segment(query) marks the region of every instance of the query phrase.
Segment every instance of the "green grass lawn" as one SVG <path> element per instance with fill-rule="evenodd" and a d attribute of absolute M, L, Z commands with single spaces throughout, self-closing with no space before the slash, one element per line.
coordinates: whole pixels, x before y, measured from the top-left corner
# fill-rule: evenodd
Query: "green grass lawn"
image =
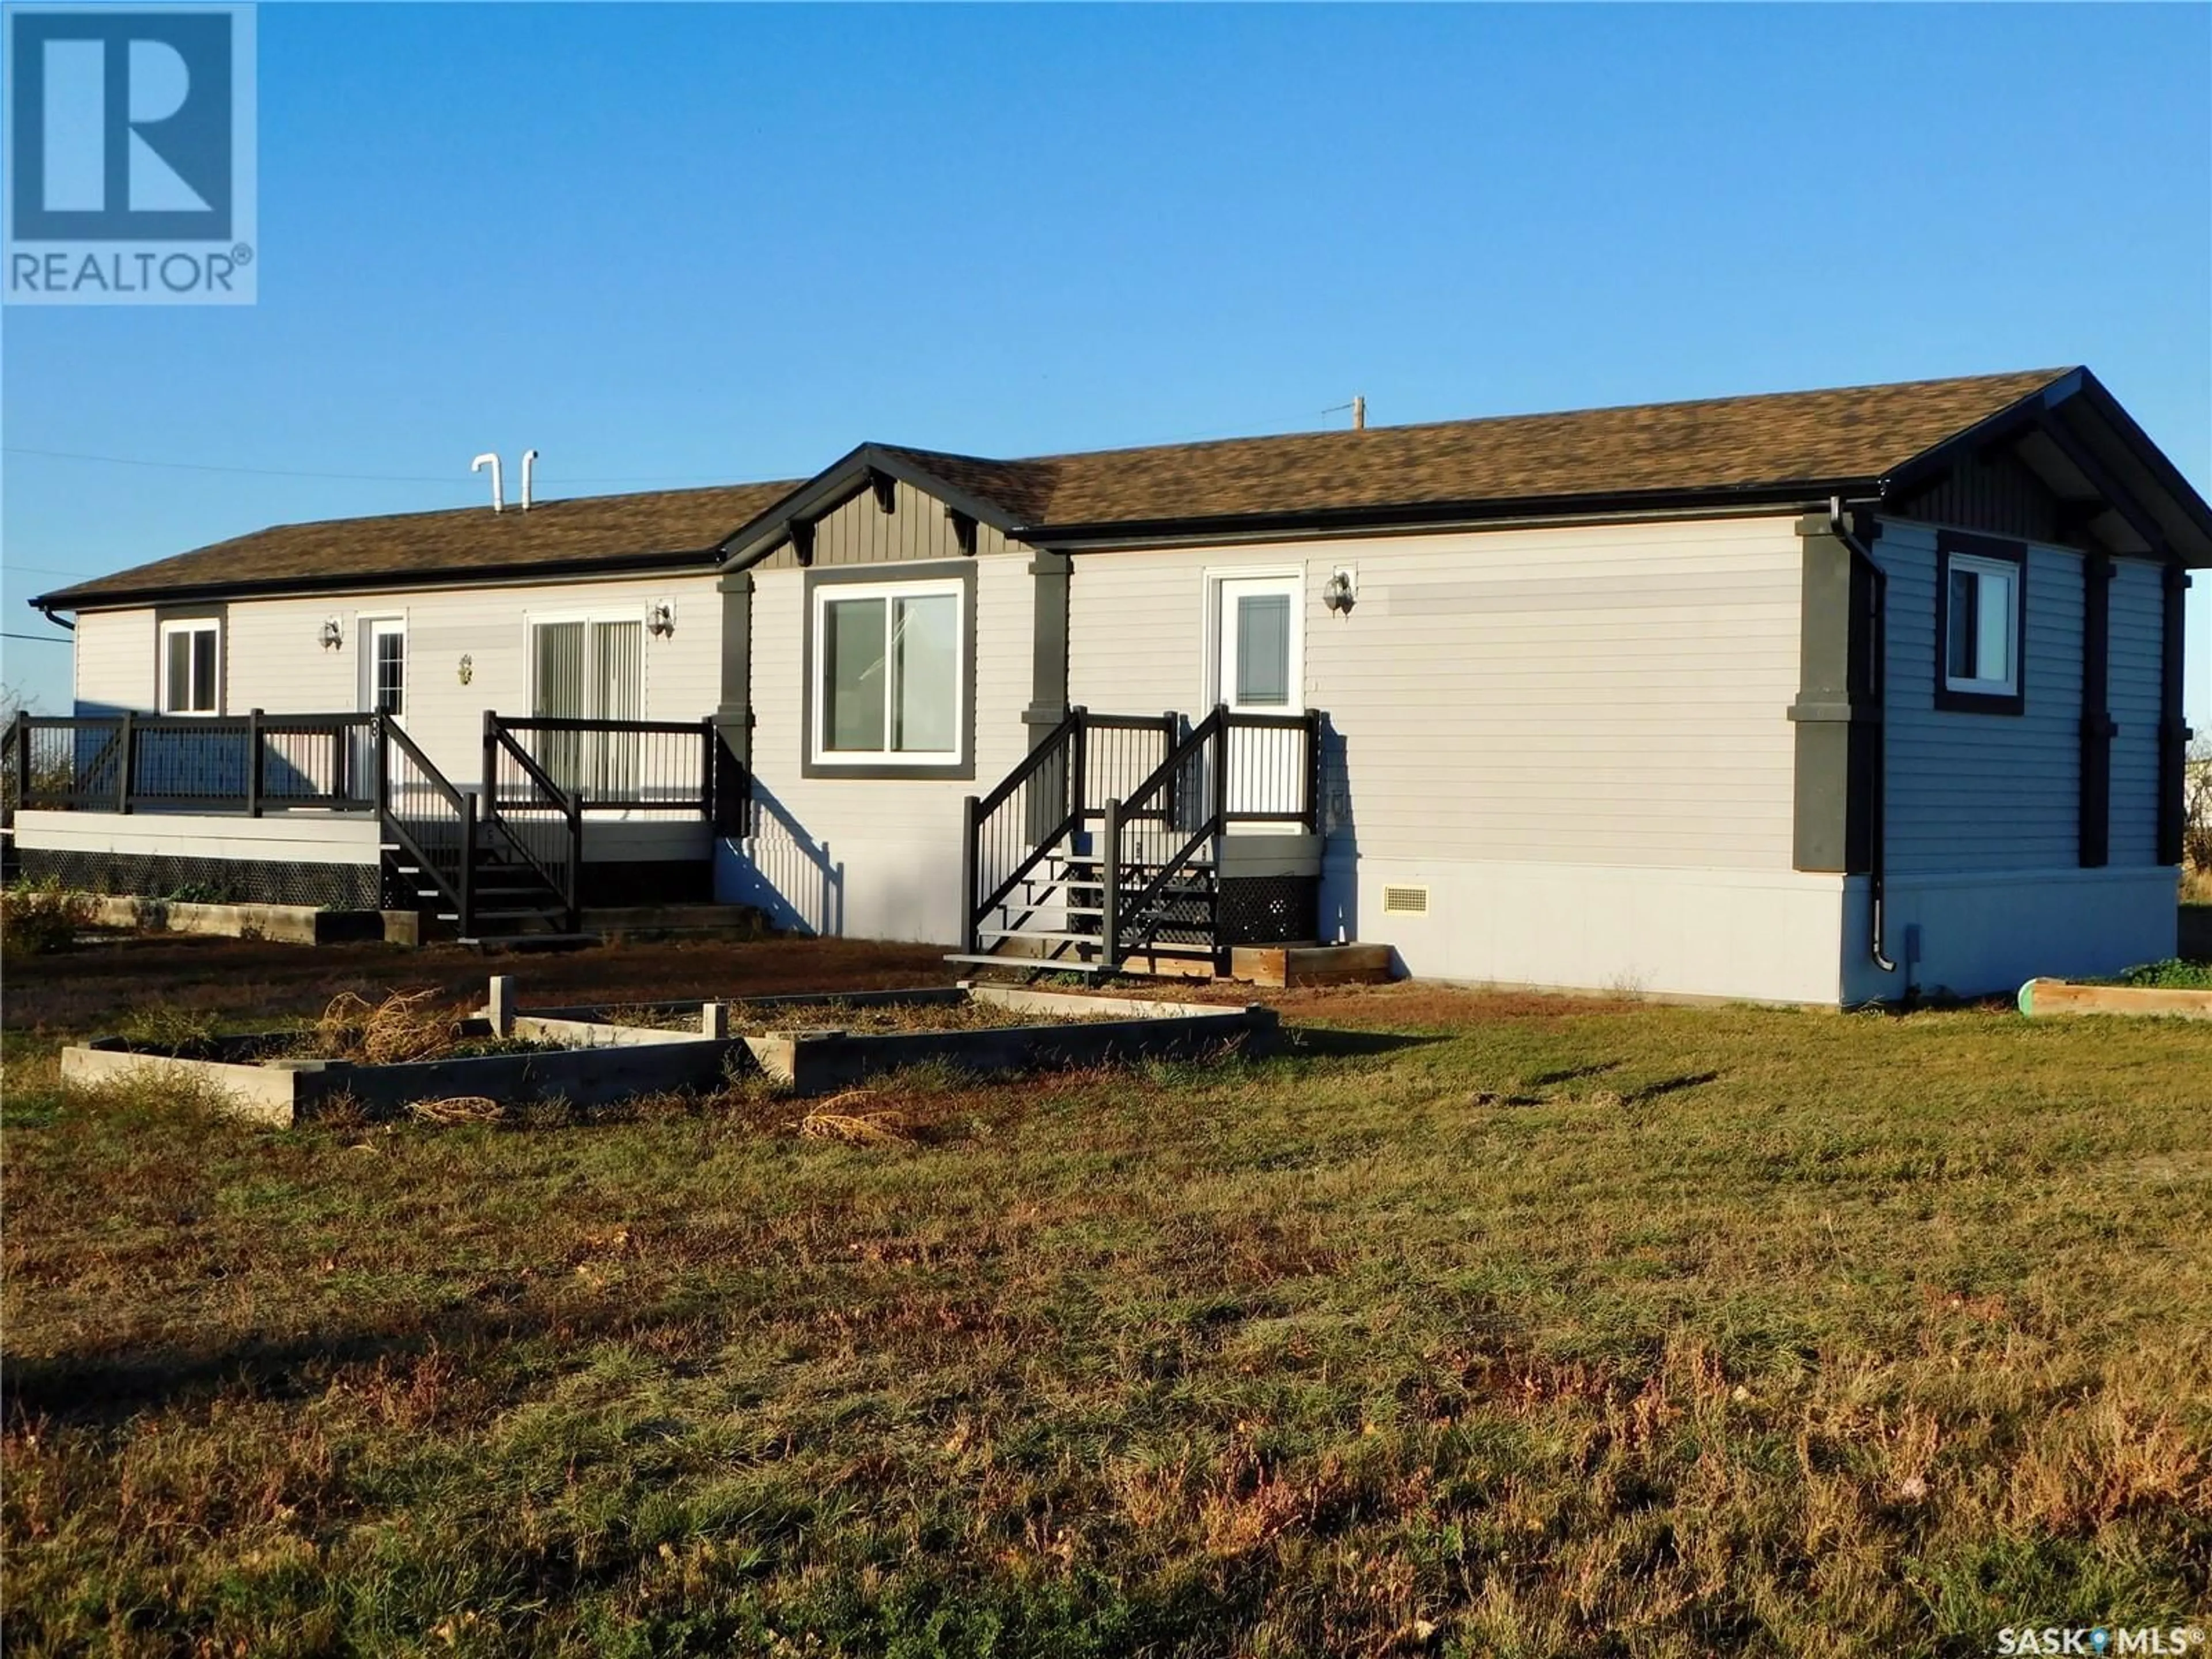
<path fill-rule="evenodd" d="M 526 1127 L 239 1128 L 181 1099 L 57 1092 L 51 1048 L 90 1000 L 54 981 L 54 1009 L 12 1036 L 5 1137 L 5 1615 L 8 1652 L 572 1654 L 1990 1653 L 2000 1626 L 2204 1623 L 2212 1592 L 2212 1030 L 2178 1022 L 1629 1007 L 1405 988 L 1282 996 L 1300 1046 L 1277 1059 L 969 1086 L 934 1074 L 880 1092 L 918 1127 L 915 1144 L 854 1147 L 796 1135 L 801 1105 L 759 1094 Z"/>

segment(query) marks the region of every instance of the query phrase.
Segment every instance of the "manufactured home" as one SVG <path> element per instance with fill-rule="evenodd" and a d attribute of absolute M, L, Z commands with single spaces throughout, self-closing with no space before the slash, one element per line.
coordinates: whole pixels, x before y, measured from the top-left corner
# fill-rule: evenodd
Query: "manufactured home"
<path fill-rule="evenodd" d="M 278 527 L 42 596 L 78 630 L 74 714 L 18 722 L 9 765 L 23 867 L 124 891 L 210 884 L 264 900 L 426 907 L 467 934 L 572 927 L 582 902 L 713 896 L 818 933 L 941 942 L 956 958 L 1097 971 L 1205 968 L 1241 943 L 1378 941 L 1421 976 L 1843 1005 L 2108 970 L 2173 952 L 2183 785 L 2182 602 L 2189 570 L 2212 563 L 2212 510 L 2087 370 L 2075 369 L 1003 460 L 867 443 L 806 480 Z"/>

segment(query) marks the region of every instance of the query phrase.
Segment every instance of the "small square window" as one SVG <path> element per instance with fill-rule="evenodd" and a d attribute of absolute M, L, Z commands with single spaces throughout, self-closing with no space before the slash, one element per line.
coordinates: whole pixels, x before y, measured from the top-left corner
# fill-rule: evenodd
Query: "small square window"
<path fill-rule="evenodd" d="M 1939 543 L 1938 631 L 1938 706 L 1964 712 L 2020 713 L 2021 706 L 2021 656 L 2024 640 L 2024 551 L 2008 544 L 1948 537 Z"/>

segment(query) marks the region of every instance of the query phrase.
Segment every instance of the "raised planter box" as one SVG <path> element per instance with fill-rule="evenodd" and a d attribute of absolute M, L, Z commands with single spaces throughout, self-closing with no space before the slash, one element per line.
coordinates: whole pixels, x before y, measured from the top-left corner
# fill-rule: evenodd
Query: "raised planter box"
<path fill-rule="evenodd" d="M 878 1006 L 947 1007 L 971 1001 L 1041 1018 L 1034 1024 L 874 1034 L 825 1029 L 732 1031 L 732 1004 L 694 1002 L 519 1011 L 511 976 L 493 978 L 486 1016 L 461 1023 L 461 1037 L 514 1037 L 554 1046 L 521 1052 L 380 1065 L 280 1056 L 296 1032 L 210 1039 L 188 1055 L 149 1051 L 118 1036 L 64 1048 L 60 1066 L 65 1082 L 90 1085 L 153 1078 L 216 1090 L 239 1116 L 284 1127 L 309 1119 L 342 1101 L 372 1113 L 394 1113 L 415 1103 L 468 1096 L 507 1103 L 556 1098 L 589 1106 L 651 1093 L 719 1089 L 732 1068 L 753 1066 L 802 1096 L 832 1091 L 902 1067 L 936 1060 L 978 1075 L 1267 1048 L 1278 1029 L 1274 1011 L 975 986 L 866 993 L 798 995 L 742 1004 L 746 1012 Z M 660 1023 L 642 1024 L 617 1018 L 626 1008 Z"/>
<path fill-rule="evenodd" d="M 803 1096 L 833 1091 L 904 1066 L 939 1060 L 977 1075 L 1079 1066 L 1149 1058 L 1193 1058 L 1233 1048 L 1246 1054 L 1265 1052 L 1275 1038 L 1279 1019 L 1273 1010 L 1097 996 L 964 983 L 957 987 L 757 999 L 742 1005 L 747 1012 L 845 1008 L 952 1006 L 970 1002 L 1042 1017 L 1037 1022 L 978 1028 L 873 1033 L 823 1028 L 745 1033 L 737 1036 L 765 1074 Z M 524 1012 L 514 1017 L 515 1034 L 565 1042 L 660 1043 L 728 1027 L 729 1006 L 667 1003 L 631 1006 L 638 1014 L 659 1018 L 697 1014 L 690 1031 L 621 1024 L 614 1009 L 581 1007 Z"/>
<path fill-rule="evenodd" d="M 718 1087 L 734 1043 L 679 1033 L 665 1033 L 671 1041 L 615 1044 L 380 1065 L 340 1060 L 253 1057 L 282 1039 L 263 1036 L 216 1040 L 208 1056 L 185 1058 L 139 1050 L 125 1039 L 110 1037 L 64 1050 L 60 1070 L 68 1083 L 96 1084 L 156 1078 L 214 1090 L 226 1097 L 234 1115 L 283 1127 L 310 1119 L 342 1100 L 374 1114 L 394 1113 L 416 1102 L 472 1096 L 505 1103 L 558 1098 L 582 1105 L 600 1104 L 647 1093 Z M 464 1036 L 492 1036 L 492 1021 L 465 1021 Z"/>
<path fill-rule="evenodd" d="M 2017 1006 L 2023 1014 L 2031 1017 L 2097 1014 L 2171 1017 L 2212 1020 L 2212 990 L 2142 987 L 2083 985 L 2055 979 L 2039 978 L 2023 983 L 2017 995 Z"/>

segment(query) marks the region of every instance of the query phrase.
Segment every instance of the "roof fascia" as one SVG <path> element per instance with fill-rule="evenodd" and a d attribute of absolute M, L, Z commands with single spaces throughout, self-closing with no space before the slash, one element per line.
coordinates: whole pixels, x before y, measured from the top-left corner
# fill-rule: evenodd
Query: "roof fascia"
<path fill-rule="evenodd" d="M 1266 539 L 1322 538 L 1402 530 L 1428 532 L 1455 529 L 1680 517 L 1705 512 L 1728 514 L 1802 509 L 1838 496 L 1871 501 L 1878 481 L 1860 477 L 1810 479 L 1747 488 L 1598 492 L 1553 495 L 1088 525 L 1021 526 L 1014 532 L 1024 542 L 1057 552 L 1092 552 L 1128 548 Z"/>
<path fill-rule="evenodd" d="M 467 586 L 518 586 L 619 576 L 712 574 L 718 550 L 710 547 L 681 552 L 601 556 L 568 562 L 471 568 L 452 567 L 419 572 L 336 574 L 309 577 L 177 584 L 91 592 L 66 588 L 32 598 L 27 603 L 37 610 L 78 612 L 135 608 L 152 604 L 281 598 L 310 594 L 386 593 Z"/>

